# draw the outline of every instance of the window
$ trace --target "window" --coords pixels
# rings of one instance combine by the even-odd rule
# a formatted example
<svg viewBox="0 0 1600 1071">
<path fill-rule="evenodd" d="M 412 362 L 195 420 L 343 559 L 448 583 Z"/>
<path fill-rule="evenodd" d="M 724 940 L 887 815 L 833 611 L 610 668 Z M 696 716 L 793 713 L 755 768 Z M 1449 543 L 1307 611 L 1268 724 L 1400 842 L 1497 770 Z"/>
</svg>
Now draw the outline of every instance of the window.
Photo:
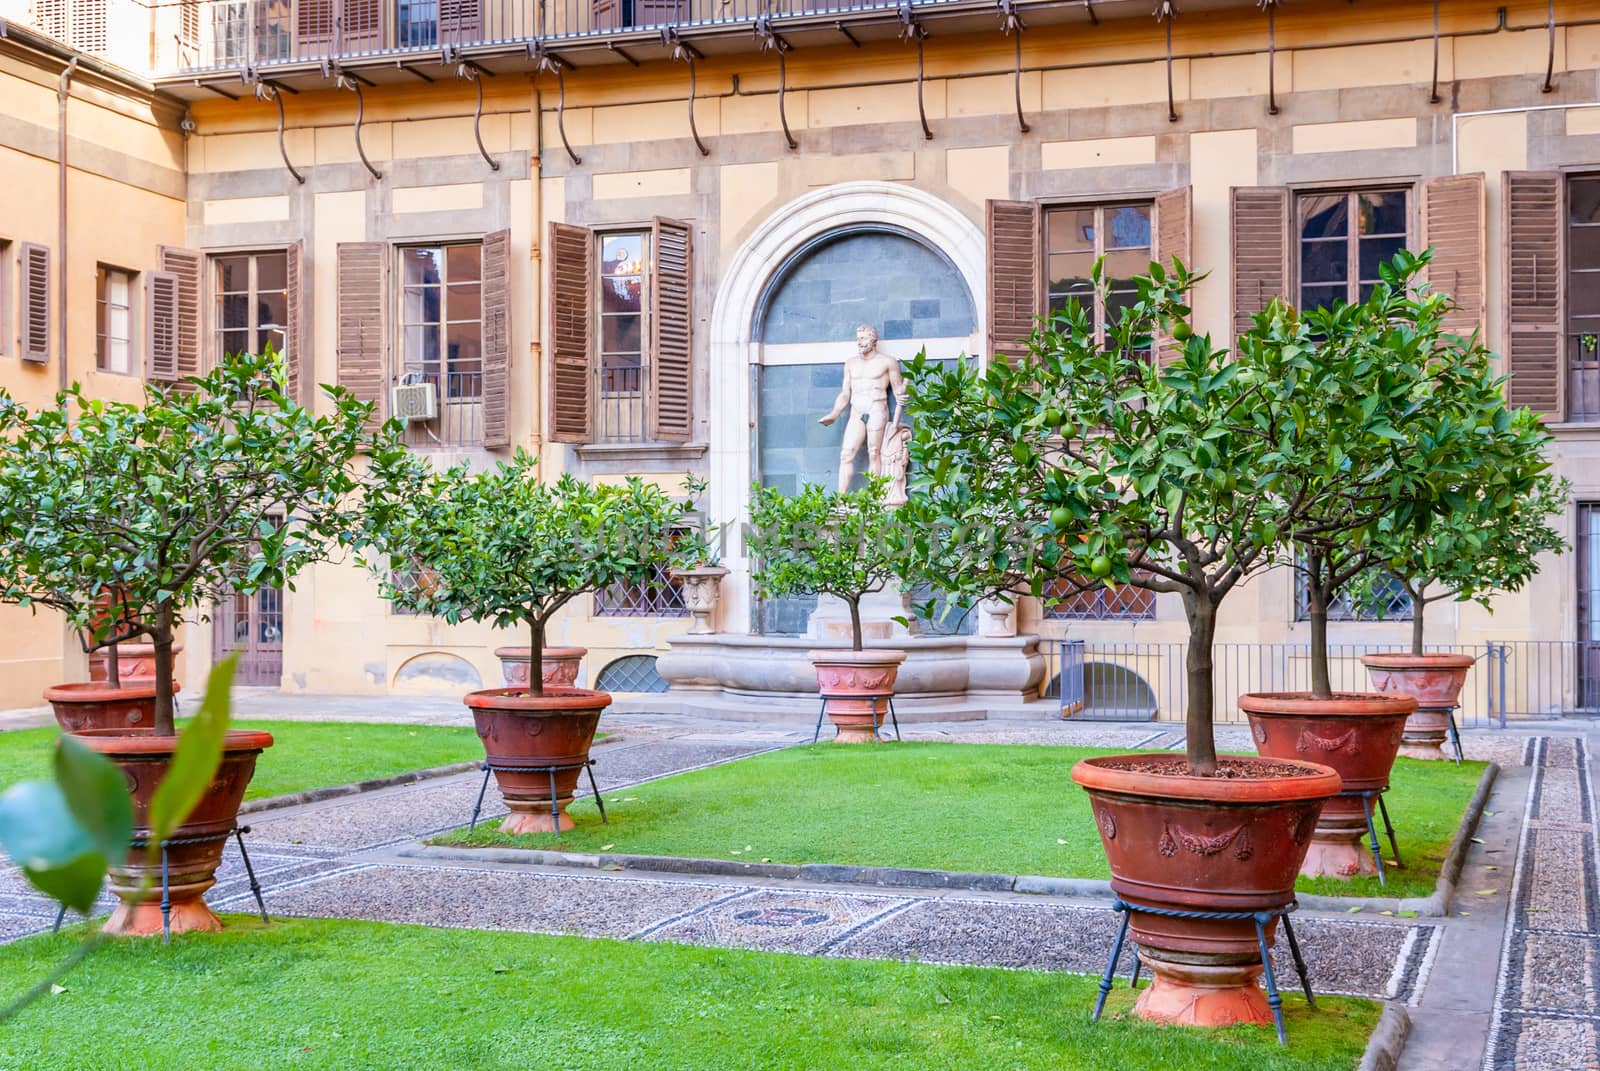
<svg viewBox="0 0 1600 1071">
<path fill-rule="evenodd" d="M 1370 604 L 1357 604 L 1348 588 L 1337 593 L 1328 609 L 1328 618 L 1332 621 L 1411 621 L 1413 614 L 1410 598 L 1401 582 L 1394 577 L 1385 575 L 1374 584 L 1372 593 L 1374 602 Z M 1296 570 L 1295 575 L 1295 621 L 1309 620 L 1309 596 L 1304 574 Z"/>
<path fill-rule="evenodd" d="M 1578 633 L 1579 647 L 1578 708 L 1585 710 L 1600 709 L 1600 502 L 1584 502 L 1577 505 Z"/>
<path fill-rule="evenodd" d="M 1120 585 L 1115 588 L 1101 587 L 1071 595 L 1061 601 L 1046 605 L 1043 615 L 1046 620 L 1153 620 L 1155 616 L 1156 597 L 1154 592 L 1129 585 Z M 1046 598 L 1070 591 L 1073 585 L 1065 581 L 1056 581 L 1044 591 Z"/>
<path fill-rule="evenodd" d="M 12 333 L 10 329 L 10 321 L 12 292 L 12 264 L 13 250 L 11 242 L 0 238 L 0 357 L 11 352 Z"/>
<path fill-rule="evenodd" d="M 1303 309 L 1325 308 L 1340 302 L 1352 304 L 1366 299 L 1379 279 L 1379 267 L 1407 244 L 1409 219 L 1408 190 L 1317 191 L 1300 194 L 1295 202 L 1299 251 L 1299 306 Z"/>
<path fill-rule="evenodd" d="M 483 248 L 480 242 L 405 248 L 400 251 L 402 284 L 400 322 L 401 335 L 399 380 L 403 383 L 427 383 L 432 385 L 439 405 L 436 420 L 408 424 L 408 441 L 415 445 L 475 445 L 483 442 Z"/>
<path fill-rule="evenodd" d="M 269 345 L 280 355 L 286 352 L 288 317 L 288 255 L 286 251 L 221 255 L 213 258 L 216 297 L 213 360 L 242 353 L 262 354 Z"/>
<path fill-rule="evenodd" d="M 1104 339 L 1104 325 L 1116 321 L 1121 309 L 1135 303 L 1137 293 L 1133 278 L 1149 271 L 1152 241 L 1152 203 L 1146 202 L 1135 204 L 1061 207 L 1045 210 L 1045 246 L 1047 277 L 1047 307 L 1051 316 L 1065 307 L 1069 299 L 1076 298 L 1092 316 L 1099 338 Z M 1110 291 L 1105 300 L 1094 291 L 1091 274 L 1094 263 L 1104 256 L 1104 274 Z"/>
<path fill-rule="evenodd" d="M 397 44 L 401 47 L 431 47 L 438 42 L 438 0 L 397 0 Z"/>
<path fill-rule="evenodd" d="M 670 617 L 689 616 L 689 611 L 683 600 L 681 581 L 669 575 L 668 567 L 657 565 L 651 578 L 642 584 L 617 584 L 595 593 L 594 616 L 639 617 L 655 616 Z"/>
<path fill-rule="evenodd" d="M 632 442 L 646 439 L 645 425 L 646 399 L 646 360 L 645 343 L 648 314 L 646 265 L 649 254 L 649 232 L 599 234 L 599 357 L 600 439 L 604 442 Z"/>
<path fill-rule="evenodd" d="M 128 271 L 101 265 L 97 270 L 96 365 L 98 370 L 129 375 L 133 370 L 133 335 L 132 296 L 134 292 L 134 275 Z"/>
<path fill-rule="evenodd" d="M 1567 392 L 1567 420 L 1575 422 L 1600 422 L 1600 175 L 1572 176 L 1568 185 L 1567 282 L 1566 306 Z"/>
</svg>

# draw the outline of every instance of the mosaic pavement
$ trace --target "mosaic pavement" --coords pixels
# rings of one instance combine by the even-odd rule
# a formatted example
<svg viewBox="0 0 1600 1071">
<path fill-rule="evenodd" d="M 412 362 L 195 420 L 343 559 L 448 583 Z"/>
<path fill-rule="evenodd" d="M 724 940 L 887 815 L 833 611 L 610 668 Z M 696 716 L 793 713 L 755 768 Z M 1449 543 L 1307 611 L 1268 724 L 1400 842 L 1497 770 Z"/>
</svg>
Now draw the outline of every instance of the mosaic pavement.
<svg viewBox="0 0 1600 1071">
<path fill-rule="evenodd" d="M 1597 893 L 1595 808 L 1588 746 L 1585 738 L 1549 737 L 1534 742 L 1529 802 L 1523 821 L 1512 888 L 1511 916 L 1506 934 L 1492 1026 L 1484 1062 L 1485 1071 L 1512 1069 L 1536 1071 L 1578 1071 L 1600 1068 L 1600 1010 L 1597 1006 L 1597 961 L 1600 957 L 1600 897 Z"/>
</svg>

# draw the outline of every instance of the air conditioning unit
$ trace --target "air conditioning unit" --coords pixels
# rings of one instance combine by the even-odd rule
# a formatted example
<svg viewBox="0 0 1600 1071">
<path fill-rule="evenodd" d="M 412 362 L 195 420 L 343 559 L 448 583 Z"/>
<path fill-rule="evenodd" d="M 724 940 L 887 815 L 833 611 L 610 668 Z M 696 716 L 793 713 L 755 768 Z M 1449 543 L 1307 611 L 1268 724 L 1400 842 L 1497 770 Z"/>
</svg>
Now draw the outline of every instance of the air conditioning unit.
<svg viewBox="0 0 1600 1071">
<path fill-rule="evenodd" d="M 398 384 L 392 387 L 391 402 L 391 412 L 394 417 L 408 423 L 434 420 L 438 416 L 436 387 L 432 382 L 421 381 Z"/>
</svg>

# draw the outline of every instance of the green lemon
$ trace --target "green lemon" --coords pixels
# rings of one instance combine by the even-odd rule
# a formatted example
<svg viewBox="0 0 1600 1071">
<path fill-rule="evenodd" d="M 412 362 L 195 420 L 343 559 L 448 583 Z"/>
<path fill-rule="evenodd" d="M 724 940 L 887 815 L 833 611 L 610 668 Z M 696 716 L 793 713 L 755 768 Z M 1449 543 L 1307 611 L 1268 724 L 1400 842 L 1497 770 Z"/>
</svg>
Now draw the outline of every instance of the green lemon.
<svg viewBox="0 0 1600 1071">
<path fill-rule="evenodd" d="M 229 433 L 223 437 L 222 444 L 225 449 L 234 449 L 238 447 L 241 441 L 239 435 L 235 433 Z"/>
<path fill-rule="evenodd" d="M 1069 510 L 1064 507 L 1058 506 L 1051 511 L 1050 518 L 1053 527 L 1059 530 L 1067 529 L 1071 522 L 1071 515 Z"/>
<path fill-rule="evenodd" d="M 1193 329 L 1187 322 L 1179 320 L 1174 323 L 1172 330 L 1172 337 L 1179 342 L 1184 342 L 1193 336 Z"/>
<path fill-rule="evenodd" d="M 1112 565 L 1109 557 L 1103 555 L 1095 557 L 1090 564 L 1090 571 L 1095 577 L 1102 578 L 1109 576 L 1112 570 Z"/>
<path fill-rule="evenodd" d="M 1060 428 L 1065 422 L 1065 417 L 1061 410 L 1055 408 L 1046 409 L 1044 416 L 1045 425 L 1054 428 Z"/>
</svg>

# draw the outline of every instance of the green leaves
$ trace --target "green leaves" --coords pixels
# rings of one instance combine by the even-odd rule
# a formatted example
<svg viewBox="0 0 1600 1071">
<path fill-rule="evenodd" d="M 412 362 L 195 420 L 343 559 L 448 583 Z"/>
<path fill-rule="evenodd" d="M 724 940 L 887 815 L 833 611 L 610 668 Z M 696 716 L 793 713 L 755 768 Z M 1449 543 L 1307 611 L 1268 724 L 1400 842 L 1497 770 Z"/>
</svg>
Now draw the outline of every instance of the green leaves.
<svg viewBox="0 0 1600 1071">
<path fill-rule="evenodd" d="M 127 854 L 134 819 L 126 783 L 114 764 L 67 734 L 60 739 L 54 758 L 55 782 L 31 781 L 19 783 L 0 797 L 0 844 L 36 888 L 82 914 L 88 913 L 98 895 L 110 862 Z"/>
<path fill-rule="evenodd" d="M 229 720 L 230 693 L 238 656 L 233 653 L 215 665 L 209 675 L 205 693 L 198 711 L 181 735 L 172 761 L 151 802 L 148 813 L 149 841 L 152 854 L 158 854 L 160 842 L 169 838 L 189 815 L 204 796 L 219 765 Z"/>
</svg>

